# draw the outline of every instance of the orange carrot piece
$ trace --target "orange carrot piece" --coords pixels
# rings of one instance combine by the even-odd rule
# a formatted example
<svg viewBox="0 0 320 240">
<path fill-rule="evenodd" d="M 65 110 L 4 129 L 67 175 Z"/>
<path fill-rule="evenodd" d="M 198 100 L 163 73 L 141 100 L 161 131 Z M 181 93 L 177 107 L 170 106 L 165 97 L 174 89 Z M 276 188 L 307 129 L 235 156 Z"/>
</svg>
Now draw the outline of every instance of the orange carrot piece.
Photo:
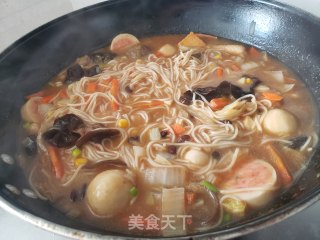
<svg viewBox="0 0 320 240">
<path fill-rule="evenodd" d="M 221 109 L 232 102 L 231 101 L 229 98 L 223 97 L 221 98 L 215 98 L 210 101 L 211 106 L 212 110 L 216 111 Z"/>
<path fill-rule="evenodd" d="M 269 100 L 273 102 L 280 102 L 284 99 L 283 98 L 281 95 L 271 92 L 264 92 L 263 94 L 262 92 L 262 97 Z"/>
<path fill-rule="evenodd" d="M 261 53 L 254 47 L 250 47 L 248 51 L 249 55 L 253 58 L 255 58 L 255 59 L 260 57 L 261 55 Z"/>
<path fill-rule="evenodd" d="M 115 100 L 112 100 L 111 103 L 111 107 L 113 111 L 115 111 L 119 110 L 119 106 L 117 102 L 119 97 L 119 88 L 120 90 L 119 81 L 117 79 L 113 78 L 111 80 L 111 93 Z"/>
<path fill-rule="evenodd" d="M 195 193 L 193 192 L 186 192 L 186 201 L 188 205 L 190 205 L 194 203 L 195 197 Z"/>
<path fill-rule="evenodd" d="M 55 95 L 50 95 L 42 97 L 41 102 L 41 103 L 46 104 L 47 104 L 53 99 Z"/>
<path fill-rule="evenodd" d="M 119 82 L 116 78 L 112 78 L 111 81 L 111 85 L 112 83 L 111 88 L 111 94 L 116 98 L 118 97 L 119 91 L 120 85 L 119 87 Z"/>
<path fill-rule="evenodd" d="M 218 68 L 216 71 L 216 73 L 217 77 L 221 78 L 223 75 L 223 69 L 222 68 Z"/>
<path fill-rule="evenodd" d="M 63 177 L 64 173 L 64 171 L 60 155 L 58 149 L 55 147 L 48 145 L 47 148 L 50 159 L 54 169 L 55 175 L 58 179 L 61 179 Z"/>
<path fill-rule="evenodd" d="M 235 71 L 239 71 L 240 69 L 240 67 L 238 65 L 234 64 L 232 64 L 231 67 L 232 70 Z"/>
<path fill-rule="evenodd" d="M 278 151 L 272 144 L 268 144 L 267 146 L 266 144 L 266 150 L 268 151 L 270 158 L 270 160 L 273 165 L 276 169 L 282 181 L 285 186 L 289 185 L 292 181 L 292 177 L 287 168 L 280 153 Z"/>
<path fill-rule="evenodd" d="M 171 125 L 171 127 L 176 135 L 180 135 L 184 133 L 186 130 L 181 124 L 175 123 Z"/>
<path fill-rule="evenodd" d="M 85 92 L 88 93 L 92 93 L 96 92 L 97 88 L 97 84 L 92 82 L 88 83 L 85 85 Z"/>
</svg>

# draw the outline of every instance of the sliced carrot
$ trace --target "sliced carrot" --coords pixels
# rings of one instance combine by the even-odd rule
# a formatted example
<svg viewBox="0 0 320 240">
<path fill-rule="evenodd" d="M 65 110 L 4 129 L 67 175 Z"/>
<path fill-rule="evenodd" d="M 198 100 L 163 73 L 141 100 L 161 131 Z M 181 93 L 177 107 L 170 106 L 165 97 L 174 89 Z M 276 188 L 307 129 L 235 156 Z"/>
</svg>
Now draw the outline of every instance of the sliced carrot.
<svg viewBox="0 0 320 240">
<path fill-rule="evenodd" d="M 284 99 L 283 98 L 281 95 L 271 92 L 263 92 L 262 95 L 262 97 L 269 100 L 273 102 L 280 102 Z"/>
<path fill-rule="evenodd" d="M 232 102 L 231 101 L 229 98 L 223 97 L 221 98 L 215 98 L 210 101 L 211 106 L 212 110 L 216 111 L 221 109 Z"/>
<path fill-rule="evenodd" d="M 175 123 L 176 124 L 172 124 L 171 127 L 176 135 L 180 135 L 184 133 L 186 130 L 181 124 Z"/>
<path fill-rule="evenodd" d="M 111 107 L 113 111 L 115 111 L 119 110 L 119 106 L 117 102 L 119 97 L 119 88 L 120 90 L 119 81 L 117 79 L 113 78 L 111 80 L 111 94 L 114 98 L 116 100 L 112 100 L 111 103 Z"/>
<path fill-rule="evenodd" d="M 217 77 L 221 78 L 223 75 L 223 69 L 222 68 L 218 68 L 216 71 L 216 73 Z"/>
<path fill-rule="evenodd" d="M 286 185 L 290 184 L 292 181 L 292 177 L 287 168 L 283 160 L 283 158 L 277 149 L 272 144 L 268 144 L 267 146 L 266 144 L 266 150 L 268 151 L 270 158 L 271 164 L 273 164 L 282 180 L 283 184 Z"/>
<path fill-rule="evenodd" d="M 249 55 L 253 58 L 258 58 L 262 55 L 261 54 L 255 47 L 250 47 L 248 51 Z"/>
<path fill-rule="evenodd" d="M 186 201 L 188 205 L 190 205 L 194 203 L 195 197 L 195 193 L 193 192 L 186 192 Z"/>
<path fill-rule="evenodd" d="M 50 95 L 42 97 L 41 102 L 41 103 L 46 104 L 47 104 L 56 96 L 54 95 Z"/>
<path fill-rule="evenodd" d="M 54 169 L 55 175 L 58 179 L 61 179 L 63 177 L 64 173 L 64 171 L 60 155 L 58 149 L 55 147 L 48 145 L 47 148 L 50 159 Z"/>
<path fill-rule="evenodd" d="M 93 82 L 90 82 L 86 84 L 85 87 L 85 92 L 88 93 L 92 93 L 96 92 L 97 88 L 97 84 Z"/>
<path fill-rule="evenodd" d="M 235 64 L 233 64 L 230 66 L 233 71 L 240 71 L 241 70 L 239 66 Z"/>
</svg>

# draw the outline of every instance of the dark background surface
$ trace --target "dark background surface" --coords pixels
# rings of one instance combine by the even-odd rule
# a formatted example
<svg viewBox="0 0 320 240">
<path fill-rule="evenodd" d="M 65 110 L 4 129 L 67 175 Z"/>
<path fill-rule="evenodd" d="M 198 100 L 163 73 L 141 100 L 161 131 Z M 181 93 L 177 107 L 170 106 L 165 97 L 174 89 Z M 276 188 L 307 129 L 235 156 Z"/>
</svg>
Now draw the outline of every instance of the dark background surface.
<svg viewBox="0 0 320 240">
<path fill-rule="evenodd" d="M 317 203 L 297 214 L 281 222 L 266 228 L 242 237 L 236 238 L 236 240 L 307 240 L 320 239 L 320 202 Z"/>
</svg>

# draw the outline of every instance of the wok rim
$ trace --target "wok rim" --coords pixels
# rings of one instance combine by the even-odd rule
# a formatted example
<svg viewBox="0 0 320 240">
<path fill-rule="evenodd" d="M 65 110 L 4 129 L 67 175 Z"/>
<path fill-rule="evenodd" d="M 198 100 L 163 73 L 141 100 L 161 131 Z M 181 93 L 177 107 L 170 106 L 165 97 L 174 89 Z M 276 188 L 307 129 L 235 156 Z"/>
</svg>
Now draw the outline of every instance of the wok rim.
<svg viewBox="0 0 320 240">
<path fill-rule="evenodd" d="M 215 239 L 228 239 L 237 237 L 257 231 L 280 222 L 294 215 L 311 206 L 315 203 L 320 200 L 320 189 L 314 192 L 296 202 L 280 208 L 278 211 L 259 217 L 251 222 L 245 224 L 241 226 L 237 226 L 224 230 L 211 232 L 199 233 L 183 236 L 178 236 L 168 237 L 168 239 L 179 239 L 202 238 L 212 237 Z M 98 234 L 64 226 L 39 217 L 20 209 L 4 199 L 0 195 L 0 207 L 15 216 L 40 228 L 56 234 L 74 239 L 87 239 L 91 240 L 106 239 L 126 239 L 130 238 L 135 239 L 150 239 L 150 237 L 138 236 L 133 235 L 131 236 L 118 236 Z M 151 239 L 155 239 L 164 238 L 156 236 Z"/>
<path fill-rule="evenodd" d="M 169 237 L 167 238 L 176 239 L 205 238 L 211 237 L 215 239 L 227 239 L 242 236 L 265 228 L 280 222 L 296 214 L 309 207 L 320 200 L 320 187 L 317 187 L 310 193 L 302 198 L 281 207 L 278 210 L 253 219 L 241 225 L 236 225 L 230 228 L 222 230 L 200 233 L 195 233 L 190 235 Z M 74 239 L 126 239 L 130 238 L 141 239 L 148 239 L 151 238 L 147 236 L 125 235 L 120 236 L 95 233 L 64 226 L 34 215 L 26 211 L 21 209 L 0 196 L 0 207 L 11 214 L 44 230 Z M 128 1 L 129 0 L 106 0 L 106 1 L 88 6 L 69 13 L 65 14 L 46 23 L 25 34 L 3 50 L 0 54 L 0 63 L 8 55 L 21 45 L 30 40 L 38 34 L 47 29 L 69 18 L 101 7 L 106 5 L 110 5 Z M 297 16 L 301 16 L 316 24 L 320 24 L 320 18 L 302 9 L 273 0 L 244 0 L 247 2 L 254 2 L 261 3 L 267 6 L 272 6 Z M 164 238 L 162 237 L 152 237 L 155 238 Z M 313 155 L 311 159 L 315 158 Z"/>
</svg>

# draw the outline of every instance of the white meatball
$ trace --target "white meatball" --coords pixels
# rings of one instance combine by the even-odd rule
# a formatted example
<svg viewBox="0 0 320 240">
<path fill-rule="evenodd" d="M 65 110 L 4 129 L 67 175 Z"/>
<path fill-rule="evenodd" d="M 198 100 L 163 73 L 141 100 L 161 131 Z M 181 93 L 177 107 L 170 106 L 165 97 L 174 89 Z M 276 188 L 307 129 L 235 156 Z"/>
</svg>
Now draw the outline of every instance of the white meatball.
<svg viewBox="0 0 320 240">
<path fill-rule="evenodd" d="M 110 217 L 115 215 L 125 208 L 129 204 L 130 198 L 130 194 L 129 192 L 133 185 L 125 176 L 125 172 L 121 170 L 107 170 L 97 175 L 90 183 L 87 190 L 86 198 L 91 210 L 96 214 L 102 216 L 106 216 Z"/>
<path fill-rule="evenodd" d="M 189 162 L 196 165 L 201 165 L 201 166 L 205 165 L 209 162 L 210 158 L 209 154 L 206 153 L 206 152 L 196 149 L 191 149 L 185 154 L 184 159 Z"/>
<path fill-rule="evenodd" d="M 296 119 L 294 115 L 289 112 L 285 110 L 279 109 L 271 109 L 266 115 L 263 121 L 262 125 L 266 133 L 272 135 L 281 137 L 285 137 L 293 135 L 296 131 L 298 127 L 298 124 Z"/>
<path fill-rule="evenodd" d="M 159 53 L 165 57 L 170 57 L 174 55 L 175 55 L 176 51 L 177 51 L 175 47 L 170 44 L 166 44 L 162 46 L 158 51 L 158 53 Z"/>
</svg>

